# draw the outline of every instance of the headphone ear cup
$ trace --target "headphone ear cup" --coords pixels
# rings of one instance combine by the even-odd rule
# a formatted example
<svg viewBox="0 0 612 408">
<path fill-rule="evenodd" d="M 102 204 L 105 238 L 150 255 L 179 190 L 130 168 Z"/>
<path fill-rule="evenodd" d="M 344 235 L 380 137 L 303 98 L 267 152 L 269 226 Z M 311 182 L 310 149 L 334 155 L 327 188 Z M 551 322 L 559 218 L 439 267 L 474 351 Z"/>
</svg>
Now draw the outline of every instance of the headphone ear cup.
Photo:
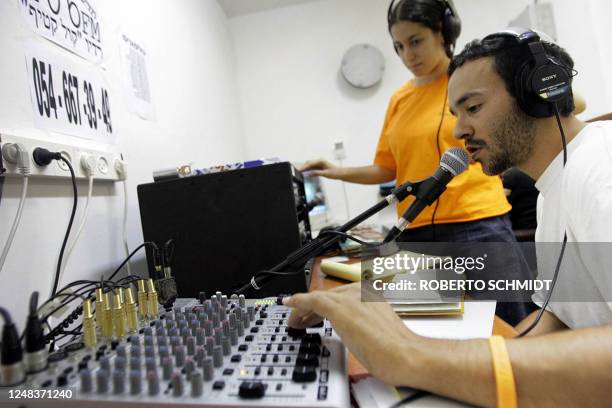
<svg viewBox="0 0 612 408">
<path fill-rule="evenodd" d="M 523 63 L 517 72 L 515 78 L 516 97 L 519 107 L 528 115 L 535 118 L 545 118 L 553 116 L 552 104 L 541 99 L 532 86 L 536 74 L 539 70 L 538 68 L 534 69 L 533 66 L 533 60 L 530 60 Z"/>
<path fill-rule="evenodd" d="M 458 17 L 453 15 L 452 11 L 448 7 L 445 11 L 443 21 L 443 33 L 445 40 L 447 44 L 451 44 L 455 43 L 460 34 L 461 30 L 461 21 Z"/>
</svg>

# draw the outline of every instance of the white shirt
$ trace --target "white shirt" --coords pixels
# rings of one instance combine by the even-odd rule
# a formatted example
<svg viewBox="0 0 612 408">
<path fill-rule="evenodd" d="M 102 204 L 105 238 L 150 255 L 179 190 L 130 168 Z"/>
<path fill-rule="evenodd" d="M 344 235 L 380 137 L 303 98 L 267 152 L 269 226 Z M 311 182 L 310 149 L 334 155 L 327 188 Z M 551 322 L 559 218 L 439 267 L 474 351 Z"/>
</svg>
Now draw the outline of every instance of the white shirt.
<svg viewBox="0 0 612 408">
<path fill-rule="evenodd" d="M 568 154 L 567 164 L 563 169 L 563 151 L 554 159 L 535 184 L 540 193 L 537 205 L 538 226 L 536 232 L 538 264 L 538 279 L 552 279 L 564 236 L 567 232 L 567 245 L 552 298 L 547 308 L 570 328 L 576 328 L 612 324 L 612 120 L 588 124 L 567 146 Z M 541 306 L 545 300 L 547 292 L 543 291 L 533 295 L 534 302 Z"/>
</svg>

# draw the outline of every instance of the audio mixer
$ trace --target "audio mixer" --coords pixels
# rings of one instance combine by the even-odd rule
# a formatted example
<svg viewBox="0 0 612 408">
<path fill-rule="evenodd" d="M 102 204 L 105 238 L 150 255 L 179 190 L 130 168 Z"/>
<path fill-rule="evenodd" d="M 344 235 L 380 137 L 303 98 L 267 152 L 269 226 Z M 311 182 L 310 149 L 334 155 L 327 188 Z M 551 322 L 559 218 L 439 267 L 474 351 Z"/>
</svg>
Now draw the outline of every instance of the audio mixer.
<svg viewBox="0 0 612 408">
<path fill-rule="evenodd" d="M 84 302 L 84 334 L 48 356 L 48 368 L 36 374 L 31 374 L 16 389 L 64 389 L 72 392 L 72 398 L 40 401 L 28 400 L 26 406 L 45 405 L 69 406 L 176 405 L 225 406 L 342 407 L 350 406 L 345 348 L 326 320 L 318 326 L 304 330 L 289 328 L 286 321 L 291 311 L 276 298 L 253 300 L 234 295 L 229 298 L 219 292 L 209 298 L 191 299 L 177 299 L 171 311 L 141 310 L 138 322 L 129 324 L 127 303 L 123 310 L 103 304 L 105 295 L 98 292 L 102 300 L 95 306 L 100 309 L 94 319 L 90 303 Z M 140 303 L 147 305 L 146 296 Z"/>
</svg>

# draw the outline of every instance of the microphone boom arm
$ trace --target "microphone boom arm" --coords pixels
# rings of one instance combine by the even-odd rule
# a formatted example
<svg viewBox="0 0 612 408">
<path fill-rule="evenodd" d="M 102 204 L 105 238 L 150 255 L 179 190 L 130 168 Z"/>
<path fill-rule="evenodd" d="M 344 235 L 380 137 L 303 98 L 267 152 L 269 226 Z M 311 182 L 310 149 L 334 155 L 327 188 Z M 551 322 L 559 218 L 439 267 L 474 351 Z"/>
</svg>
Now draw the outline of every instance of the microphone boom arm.
<svg viewBox="0 0 612 408">
<path fill-rule="evenodd" d="M 296 270 L 303 267 L 308 260 L 319 255 L 343 238 L 342 236 L 335 234 L 322 238 L 318 237 L 302 247 L 288 255 L 285 260 L 275 266 L 267 271 L 272 272 L 280 272 L 288 270 Z M 410 195 L 415 195 L 419 190 L 420 185 L 428 181 L 426 180 L 419 182 L 407 182 L 397 187 L 381 201 L 332 231 L 342 232 L 345 233 L 388 206 L 404 200 Z M 253 276 L 250 282 L 242 286 L 233 293 L 242 294 L 253 289 L 258 290 L 269 281 L 273 279 L 275 275 L 270 274 L 262 276 Z"/>
</svg>

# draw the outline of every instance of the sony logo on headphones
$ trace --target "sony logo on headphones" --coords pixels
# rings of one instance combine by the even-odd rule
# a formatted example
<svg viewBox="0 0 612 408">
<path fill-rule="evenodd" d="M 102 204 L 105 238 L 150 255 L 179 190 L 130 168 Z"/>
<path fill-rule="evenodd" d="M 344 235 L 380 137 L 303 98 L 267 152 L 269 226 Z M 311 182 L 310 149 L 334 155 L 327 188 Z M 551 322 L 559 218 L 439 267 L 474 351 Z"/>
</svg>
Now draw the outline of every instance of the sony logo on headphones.
<svg viewBox="0 0 612 408">
<path fill-rule="evenodd" d="M 557 75 L 555 74 L 553 75 L 552 75 L 545 77 L 542 78 L 542 82 L 545 82 L 552 79 L 556 78 Z"/>
</svg>

